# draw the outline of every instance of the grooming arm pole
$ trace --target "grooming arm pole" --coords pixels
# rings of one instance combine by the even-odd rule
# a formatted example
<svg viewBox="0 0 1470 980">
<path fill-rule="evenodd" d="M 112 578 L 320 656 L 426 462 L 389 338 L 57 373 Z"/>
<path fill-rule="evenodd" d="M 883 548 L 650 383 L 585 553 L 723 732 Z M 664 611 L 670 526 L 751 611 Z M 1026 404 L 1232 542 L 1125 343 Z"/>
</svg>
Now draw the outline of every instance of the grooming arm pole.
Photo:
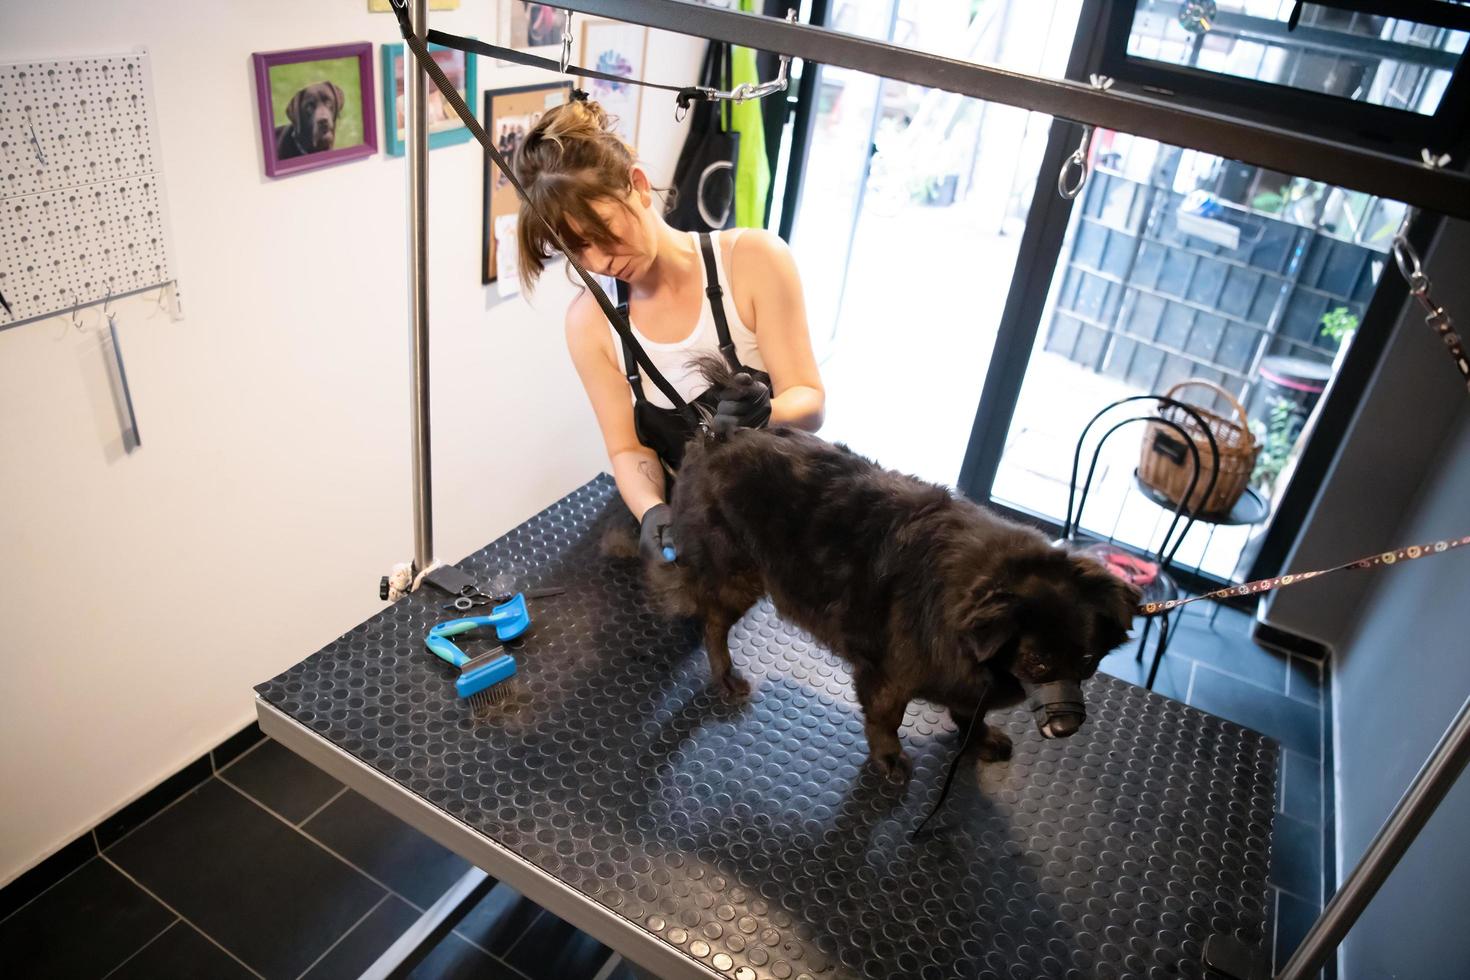
<svg viewBox="0 0 1470 980">
<path fill-rule="evenodd" d="M 414 522 L 414 573 L 422 573 L 434 560 L 432 513 L 430 404 L 429 320 L 427 207 L 428 135 L 426 112 L 428 74 L 414 57 L 404 58 L 407 111 L 406 125 L 409 225 L 411 351 L 411 433 Z M 413 31 L 422 38 L 427 32 L 427 0 L 405 0 L 410 3 Z"/>
<path fill-rule="evenodd" d="M 1470 698 L 1466 699 L 1450 726 L 1366 850 L 1364 856 L 1326 906 L 1276 980 L 1299 980 L 1316 975 L 1405 853 L 1470 760 Z"/>
</svg>

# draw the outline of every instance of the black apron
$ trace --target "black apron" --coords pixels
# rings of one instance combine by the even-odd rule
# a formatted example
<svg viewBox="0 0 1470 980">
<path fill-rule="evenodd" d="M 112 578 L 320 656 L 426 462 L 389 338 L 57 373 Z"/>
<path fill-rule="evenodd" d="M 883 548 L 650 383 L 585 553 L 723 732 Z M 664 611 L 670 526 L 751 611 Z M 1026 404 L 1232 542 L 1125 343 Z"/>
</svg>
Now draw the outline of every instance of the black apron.
<svg viewBox="0 0 1470 980">
<path fill-rule="evenodd" d="M 630 345 L 630 337 L 622 340 L 626 376 L 633 392 L 635 432 L 641 444 L 655 451 L 670 477 L 676 474 L 682 460 L 686 444 L 698 430 L 699 416 L 695 406 L 700 406 L 713 415 L 718 405 L 718 392 L 708 388 L 682 410 L 657 406 L 648 401 L 644 392 L 639 368 Z M 709 233 L 699 233 L 699 239 L 705 273 L 706 294 L 717 331 L 720 352 L 733 372 L 744 372 L 770 387 L 769 373 L 741 365 L 731 337 L 723 305 L 723 291 L 719 283 L 713 243 Z M 624 281 L 617 280 L 617 296 L 620 312 L 627 317 L 628 287 Z"/>
</svg>

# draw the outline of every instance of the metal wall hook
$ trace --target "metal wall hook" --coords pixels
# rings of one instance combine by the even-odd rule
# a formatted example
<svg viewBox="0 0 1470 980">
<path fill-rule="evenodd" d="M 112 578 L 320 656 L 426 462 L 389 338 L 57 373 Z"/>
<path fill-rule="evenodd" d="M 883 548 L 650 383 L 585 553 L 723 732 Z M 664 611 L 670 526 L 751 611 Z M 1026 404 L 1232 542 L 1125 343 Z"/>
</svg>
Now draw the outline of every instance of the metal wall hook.
<svg viewBox="0 0 1470 980">
<path fill-rule="evenodd" d="M 71 313 L 71 322 L 73 327 L 78 330 L 83 330 L 83 325 L 77 315 L 81 307 L 80 296 L 74 291 L 73 295 L 74 303 Z"/>
<path fill-rule="evenodd" d="M 565 11 L 563 30 L 561 38 L 560 72 L 565 74 L 571 62 L 571 51 L 574 38 L 571 27 L 573 13 L 569 9 Z"/>
<path fill-rule="evenodd" d="M 1095 130 L 1093 125 L 1085 124 L 1077 148 L 1063 163 L 1058 174 L 1057 186 L 1060 196 L 1068 200 L 1074 199 L 1080 194 L 1090 174 L 1089 156 L 1091 143 Z M 1090 77 L 1090 84 L 1093 89 L 1104 91 L 1112 87 L 1114 79 L 1093 73 Z M 1074 169 L 1076 173 L 1075 183 L 1068 180 Z"/>
</svg>

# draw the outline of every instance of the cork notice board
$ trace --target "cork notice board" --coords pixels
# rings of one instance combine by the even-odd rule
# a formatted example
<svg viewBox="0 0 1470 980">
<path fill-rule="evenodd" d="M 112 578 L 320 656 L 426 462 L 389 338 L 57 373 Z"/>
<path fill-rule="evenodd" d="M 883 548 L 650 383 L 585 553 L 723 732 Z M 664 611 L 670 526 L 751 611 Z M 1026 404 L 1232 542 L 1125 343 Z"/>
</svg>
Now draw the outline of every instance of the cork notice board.
<svg viewBox="0 0 1470 980">
<path fill-rule="evenodd" d="M 520 142 L 547 109 L 565 103 L 570 96 L 571 83 L 560 83 L 487 91 L 484 96 L 483 124 L 497 148 L 508 160 L 512 159 Z M 494 283 L 500 278 L 501 242 L 514 241 L 514 225 L 520 202 L 514 189 L 487 153 L 484 157 L 484 187 L 482 267 L 482 283 Z M 514 262 L 513 250 L 505 259 Z"/>
</svg>

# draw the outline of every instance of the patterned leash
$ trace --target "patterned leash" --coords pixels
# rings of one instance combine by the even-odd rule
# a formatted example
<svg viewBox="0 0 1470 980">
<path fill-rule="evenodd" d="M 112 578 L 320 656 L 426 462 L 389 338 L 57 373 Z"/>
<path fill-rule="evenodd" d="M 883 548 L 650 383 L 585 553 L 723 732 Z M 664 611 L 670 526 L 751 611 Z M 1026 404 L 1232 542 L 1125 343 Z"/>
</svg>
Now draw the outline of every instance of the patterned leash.
<svg viewBox="0 0 1470 980">
<path fill-rule="evenodd" d="M 1386 566 L 1441 553 L 1470 544 L 1470 534 L 1463 537 L 1404 547 L 1321 570 L 1287 574 L 1220 589 L 1194 597 L 1140 604 L 1139 611 L 1144 616 L 1157 615 L 1196 601 L 1263 593 L 1342 570 Z M 1397 266 L 1407 282 L 1410 294 L 1424 310 L 1426 324 L 1438 334 L 1470 391 L 1470 359 L 1447 311 L 1434 300 L 1430 294 L 1431 282 L 1416 251 L 1408 239 L 1408 231 L 1418 213 L 1416 209 L 1408 208 L 1394 238 L 1392 249 Z M 1421 154 L 1425 166 L 1431 169 L 1445 166 L 1450 160 L 1448 155 L 1435 156 L 1425 149 Z"/>
<path fill-rule="evenodd" d="M 1425 545 L 1413 545 L 1362 558 L 1325 569 L 1283 575 L 1220 589 L 1193 597 L 1141 604 L 1138 608 L 1141 615 L 1150 616 L 1170 611 L 1181 606 L 1201 600 L 1243 596 L 1261 593 L 1309 580 L 1334 572 L 1351 569 L 1365 569 L 1381 566 L 1388 566 L 1432 555 L 1441 554 L 1460 547 L 1470 546 L 1470 534 L 1462 537 L 1436 541 Z"/>
</svg>

